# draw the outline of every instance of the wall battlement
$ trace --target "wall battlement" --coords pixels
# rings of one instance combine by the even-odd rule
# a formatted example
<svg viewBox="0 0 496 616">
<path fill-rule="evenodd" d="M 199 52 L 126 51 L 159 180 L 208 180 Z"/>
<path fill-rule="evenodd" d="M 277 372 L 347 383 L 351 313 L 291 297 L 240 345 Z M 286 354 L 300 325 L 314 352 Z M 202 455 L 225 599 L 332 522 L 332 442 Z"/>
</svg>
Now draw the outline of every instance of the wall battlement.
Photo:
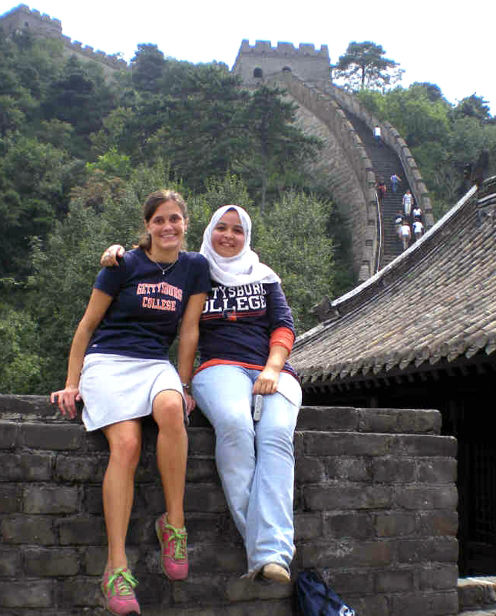
<svg viewBox="0 0 496 616">
<path fill-rule="evenodd" d="M 0 25 L 7 35 L 24 31 L 30 32 L 34 37 L 47 37 L 59 39 L 63 44 L 67 55 L 72 54 L 80 56 L 84 59 L 92 60 L 101 64 L 105 65 L 105 68 L 113 70 L 122 70 L 127 68 L 127 63 L 116 55 L 109 55 L 102 51 L 98 50 L 95 51 L 93 47 L 85 45 L 78 41 L 72 41 L 70 37 L 62 34 L 62 24 L 60 20 L 43 13 L 35 9 L 30 9 L 26 4 L 21 4 L 8 12 L 0 16 Z"/>
<path fill-rule="evenodd" d="M 279 56 L 284 55 L 289 56 L 321 56 L 329 60 L 328 45 L 321 45 L 320 50 L 316 50 L 314 44 L 302 43 L 301 42 L 297 48 L 292 43 L 284 42 L 278 42 L 276 47 L 272 47 L 271 42 L 267 41 L 257 40 L 254 46 L 250 46 L 249 41 L 245 39 L 241 42 L 240 53 L 260 54 L 267 54 L 267 53 Z"/>
<path fill-rule="evenodd" d="M 257 40 L 252 47 L 246 39 L 242 42 L 232 70 L 234 74 L 239 75 L 245 85 L 258 85 L 261 79 L 282 71 L 294 72 L 303 80 L 314 83 L 328 82 L 330 74 L 330 65 L 329 54 L 327 45 L 321 45 L 320 50 L 315 49 L 314 44 L 301 43 L 296 48 L 292 43 L 284 42 L 278 42 L 276 47 L 272 47 L 270 41 Z"/>
</svg>

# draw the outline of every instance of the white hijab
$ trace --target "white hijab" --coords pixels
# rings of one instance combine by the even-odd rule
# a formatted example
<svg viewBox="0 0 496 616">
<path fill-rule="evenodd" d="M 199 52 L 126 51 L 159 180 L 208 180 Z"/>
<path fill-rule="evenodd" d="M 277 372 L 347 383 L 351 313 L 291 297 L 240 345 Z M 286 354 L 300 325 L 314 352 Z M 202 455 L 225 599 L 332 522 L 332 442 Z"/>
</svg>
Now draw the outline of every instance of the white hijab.
<svg viewBox="0 0 496 616">
<path fill-rule="evenodd" d="M 209 263 L 211 276 L 213 280 L 225 286 L 240 286 L 246 284 L 263 282 L 267 283 L 280 282 L 280 279 L 272 269 L 259 261 L 258 255 L 250 248 L 251 236 L 251 221 L 249 215 L 242 207 L 235 205 L 225 205 L 216 210 L 204 232 L 200 253 L 205 256 Z M 240 253 L 232 257 L 223 257 L 216 253 L 211 243 L 212 232 L 223 215 L 230 210 L 235 210 L 239 215 L 245 238 L 244 246 Z"/>
</svg>

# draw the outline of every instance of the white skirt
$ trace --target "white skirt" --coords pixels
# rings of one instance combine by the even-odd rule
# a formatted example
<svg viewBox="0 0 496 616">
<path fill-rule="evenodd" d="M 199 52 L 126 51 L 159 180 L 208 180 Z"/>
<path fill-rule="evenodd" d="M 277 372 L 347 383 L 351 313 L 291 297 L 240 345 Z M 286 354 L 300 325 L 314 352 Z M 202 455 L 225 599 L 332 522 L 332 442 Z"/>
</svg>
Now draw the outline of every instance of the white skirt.
<svg viewBox="0 0 496 616">
<path fill-rule="evenodd" d="M 140 418 L 151 414 L 154 399 L 157 394 L 165 390 L 178 391 L 183 397 L 184 408 L 184 394 L 178 373 L 168 360 L 135 358 L 114 354 L 93 353 L 85 356 L 81 376 L 79 390 L 84 402 L 82 418 L 87 431 L 93 431 L 118 422 Z"/>
</svg>

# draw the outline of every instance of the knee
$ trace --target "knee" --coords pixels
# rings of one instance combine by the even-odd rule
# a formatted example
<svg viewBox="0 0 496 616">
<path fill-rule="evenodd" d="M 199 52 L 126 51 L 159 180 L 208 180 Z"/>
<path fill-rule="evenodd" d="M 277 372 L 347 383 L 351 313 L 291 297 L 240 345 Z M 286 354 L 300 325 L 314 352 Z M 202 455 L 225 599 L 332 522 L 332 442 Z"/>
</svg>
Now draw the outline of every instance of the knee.
<svg viewBox="0 0 496 616">
<path fill-rule="evenodd" d="M 109 443 L 111 460 L 120 464 L 134 469 L 137 465 L 139 460 L 141 449 L 141 438 L 135 434 L 124 434 L 112 439 Z"/>
<path fill-rule="evenodd" d="M 183 403 L 182 405 L 182 398 L 177 397 L 159 400 L 154 406 L 153 416 L 157 424 L 159 431 L 164 430 L 170 433 L 175 433 L 180 434 L 185 432 Z"/>
</svg>

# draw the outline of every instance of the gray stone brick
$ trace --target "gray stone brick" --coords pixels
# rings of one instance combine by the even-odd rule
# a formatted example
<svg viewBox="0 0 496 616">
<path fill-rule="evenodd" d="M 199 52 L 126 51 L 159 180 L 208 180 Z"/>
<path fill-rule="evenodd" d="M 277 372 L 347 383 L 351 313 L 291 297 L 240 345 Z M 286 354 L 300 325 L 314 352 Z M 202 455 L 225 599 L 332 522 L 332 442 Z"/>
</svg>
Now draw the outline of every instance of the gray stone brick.
<svg viewBox="0 0 496 616">
<path fill-rule="evenodd" d="M 21 509 L 22 500 L 21 502 L 20 489 L 16 485 L 8 484 L 0 484 L 0 513 L 12 513 L 19 512 Z"/>
<path fill-rule="evenodd" d="M 218 542 L 214 544 L 209 544 L 205 543 L 194 545 L 190 545 L 188 550 L 191 563 L 192 577 L 195 572 L 207 571 L 241 575 L 246 573 L 246 562 L 245 551 L 242 546 L 225 545 Z"/>
<path fill-rule="evenodd" d="M 186 487 L 185 498 L 185 511 L 190 512 L 196 511 L 201 512 L 223 512 L 227 510 L 227 506 L 223 492 L 221 487 L 217 485 L 207 484 L 191 484 Z"/>
<path fill-rule="evenodd" d="M 285 585 L 281 584 L 266 584 L 254 583 L 250 580 L 234 578 L 230 578 L 225 585 L 227 597 L 229 601 L 251 601 L 259 599 L 278 599 L 292 596 L 293 589 L 290 584 Z M 204 581 L 208 583 L 209 580 Z"/>
<path fill-rule="evenodd" d="M 427 591 L 423 593 L 419 592 L 396 596 L 391 597 L 391 614 L 400 614 L 403 616 L 418 616 L 421 614 L 427 614 L 430 616 L 441 616 L 458 614 L 458 598 L 455 591 L 450 593 L 433 593 Z"/>
<path fill-rule="evenodd" d="M 1 520 L 0 525 L 2 540 L 4 543 L 17 544 L 53 545 L 56 541 L 56 537 L 53 529 L 51 517 L 17 515 Z"/>
<path fill-rule="evenodd" d="M 351 594 L 356 593 L 358 589 L 361 595 L 371 594 L 374 589 L 374 577 L 372 572 L 367 570 L 365 571 L 358 569 L 346 569 L 345 571 L 335 570 L 323 570 L 323 576 L 327 583 L 339 594 L 344 598 L 346 594 Z M 348 604 L 353 607 L 352 603 Z"/>
<path fill-rule="evenodd" d="M 25 446 L 45 450 L 75 450 L 80 448 L 83 436 L 83 429 L 80 425 L 60 424 L 54 424 L 26 423 L 21 426 L 21 437 Z"/>
<path fill-rule="evenodd" d="M 357 429 L 358 421 L 358 414 L 356 409 L 349 407 L 301 407 L 297 424 L 297 430 L 326 431 L 353 431 Z"/>
<path fill-rule="evenodd" d="M 90 576 L 101 576 L 106 564 L 107 558 L 107 546 L 96 547 L 90 546 L 84 552 L 83 560 L 82 558 L 85 573 Z M 129 551 L 128 556 L 129 558 Z"/>
<path fill-rule="evenodd" d="M 220 484 L 220 480 L 216 468 L 214 460 L 211 458 L 189 458 L 187 468 L 187 472 L 186 477 L 187 481 L 196 483 L 200 482 L 215 483 Z"/>
<path fill-rule="evenodd" d="M 367 486 L 341 485 L 331 485 L 309 486 L 303 489 L 305 508 L 310 511 L 331 510 L 385 508 L 391 505 L 393 492 L 388 486 Z"/>
<path fill-rule="evenodd" d="M 101 482 L 107 465 L 107 458 L 103 459 L 98 456 L 90 456 L 87 454 L 83 456 L 66 455 L 60 454 L 56 456 L 55 472 L 55 476 L 58 481 L 80 482 L 95 481 Z"/>
<path fill-rule="evenodd" d="M 188 430 L 189 446 L 189 453 L 190 457 L 201 456 L 214 455 L 215 439 L 213 430 L 209 428 L 192 428 Z"/>
<path fill-rule="evenodd" d="M 364 432 L 401 433 L 406 434 L 410 433 L 433 434 L 438 434 L 441 426 L 441 414 L 436 410 L 388 409 L 359 409 L 359 431 Z"/>
<path fill-rule="evenodd" d="M 383 513 L 379 513 L 375 515 L 375 526 L 377 537 L 387 537 L 406 536 L 415 534 L 416 528 L 416 520 L 415 513 L 391 512 L 387 512 Z"/>
<path fill-rule="evenodd" d="M 408 487 L 398 492 L 395 496 L 395 504 L 401 508 L 415 510 L 442 509 L 455 510 L 458 498 L 456 487 L 452 485 L 442 485 L 437 487 Z"/>
<path fill-rule="evenodd" d="M 430 563 L 439 562 L 456 562 L 458 557 L 458 544 L 456 538 L 452 537 L 438 537 L 440 538 L 404 539 L 398 541 L 397 546 L 398 560 L 405 563 L 426 562 Z"/>
<path fill-rule="evenodd" d="M 5 420 L 0 420 L 0 449 L 10 449 L 14 447 L 17 443 L 19 430 L 19 426 L 15 423 Z"/>
<path fill-rule="evenodd" d="M 295 481 L 302 483 L 310 483 L 319 482 L 325 479 L 325 469 L 323 461 L 316 458 L 306 457 L 296 457 L 295 472 Z"/>
<path fill-rule="evenodd" d="M 106 545 L 106 538 L 105 527 L 103 517 L 72 517 L 59 520 L 57 524 L 59 530 L 60 544 L 63 545 Z"/>
<path fill-rule="evenodd" d="M 396 457 L 375 458 L 372 462 L 372 476 L 374 481 L 382 483 L 409 483 L 415 481 L 416 475 L 416 468 L 414 460 L 408 459 L 399 459 Z"/>
<path fill-rule="evenodd" d="M 100 584 L 100 580 L 96 578 L 86 578 L 81 575 L 74 579 L 68 579 L 63 581 L 57 585 L 56 601 L 59 606 L 63 608 L 87 607 L 100 606 L 102 603 Z"/>
<path fill-rule="evenodd" d="M 387 593 L 411 591 L 414 590 L 414 569 L 408 570 L 391 570 L 381 571 L 375 574 L 375 586 L 377 591 L 382 593 L 387 592 Z"/>
<path fill-rule="evenodd" d="M 451 590 L 457 587 L 458 575 L 458 568 L 456 564 L 432 564 L 427 563 L 419 572 L 419 587 L 424 590 L 427 589 L 434 589 L 438 590 L 445 589 Z"/>
<path fill-rule="evenodd" d="M 222 603 L 226 602 L 226 582 L 219 576 L 212 576 L 206 577 L 199 575 L 200 576 L 191 577 L 180 584 L 172 584 L 172 595 L 174 603 L 187 604 L 191 605 L 195 603 L 208 605 Z"/>
<path fill-rule="evenodd" d="M 23 552 L 24 564 L 24 570 L 29 576 L 40 577 L 63 576 L 69 576 L 76 575 L 79 571 L 79 556 L 76 550 L 59 548 L 48 549 L 38 548 L 29 548 Z"/>
<path fill-rule="evenodd" d="M 420 534 L 427 536 L 446 535 L 456 536 L 458 528 L 458 516 L 456 511 L 450 510 L 435 510 L 437 511 L 423 512 L 418 516 L 418 527 Z"/>
<path fill-rule="evenodd" d="M 37 486 L 26 487 L 23 491 L 24 509 L 25 513 L 32 514 L 52 514 L 73 513 L 78 510 L 78 489 L 74 487 L 57 487 Z"/>
<path fill-rule="evenodd" d="M 327 456 L 360 456 L 364 455 L 377 456 L 383 456 L 389 452 L 392 436 L 379 434 L 361 434 L 345 432 L 341 433 L 329 433 L 309 432 L 304 434 L 304 441 L 305 451 L 307 455 Z"/>
<path fill-rule="evenodd" d="M 103 515 L 102 487 L 101 484 L 94 486 L 92 485 L 83 487 L 83 503 L 84 511 L 90 514 L 96 514 Z M 135 502 L 136 500 L 136 492 L 139 490 L 135 489 Z"/>
<path fill-rule="evenodd" d="M 104 435 L 101 431 L 97 430 L 92 432 L 83 432 L 83 442 L 85 451 L 90 452 L 97 452 L 108 453 L 109 450 L 108 443 Z"/>
<path fill-rule="evenodd" d="M 48 481 L 51 477 L 51 470 L 52 456 L 28 453 L 16 454 L 8 453 L 0 454 L 0 467 L 2 470 L 0 477 L 0 481 Z"/>
<path fill-rule="evenodd" d="M 60 415 L 56 407 L 50 403 L 48 396 L 32 395 L 0 394 L 0 414 L 3 413 L 15 414 L 21 417 L 32 416 L 30 417 L 48 418 L 59 417 Z"/>
<path fill-rule="evenodd" d="M 371 464 L 368 458 L 362 457 L 356 457 L 354 458 L 333 456 L 327 459 L 326 464 L 327 477 L 332 480 L 338 480 L 358 482 L 371 482 Z"/>
<path fill-rule="evenodd" d="M 336 513 L 328 513 L 324 514 L 324 534 L 331 536 L 337 539 L 344 538 L 369 539 L 375 537 L 374 521 L 372 513 L 361 513 L 351 512 L 346 514 Z"/>
<path fill-rule="evenodd" d="M 19 577 L 21 565 L 21 555 L 19 549 L 16 547 L 0 547 L 0 577 Z"/>
<path fill-rule="evenodd" d="M 398 449 L 394 449 L 394 453 L 400 452 L 404 455 L 411 456 L 433 456 L 456 458 L 457 444 L 455 437 L 428 435 L 399 435 L 397 445 Z"/>
<path fill-rule="evenodd" d="M 5 608 L 44 608 L 52 606 L 52 581 L 30 581 L 28 585 L 24 582 L 14 582 L 10 581 L 6 582 L 0 581 L 0 607 Z M 8 615 L 4 612 L 5 616 Z"/>
<path fill-rule="evenodd" d="M 294 517 L 295 537 L 297 541 L 308 539 L 313 539 L 322 536 L 323 532 L 323 527 L 321 514 L 305 513 L 296 513 Z"/>
<path fill-rule="evenodd" d="M 456 481 L 457 475 L 457 460 L 450 458 L 437 458 L 433 459 L 420 460 L 416 461 L 417 469 L 418 482 L 434 484 L 453 483 Z"/>
<path fill-rule="evenodd" d="M 397 613 L 393 613 L 390 608 L 387 597 L 383 595 L 375 595 L 371 594 L 358 596 L 355 594 L 350 596 L 346 603 L 355 610 L 356 614 L 360 616 L 384 616 L 390 614 L 393 616 L 402 616 L 402 612 Z M 344 596 L 343 599 L 347 599 Z"/>
<path fill-rule="evenodd" d="M 274 601 L 255 601 L 234 603 L 226 605 L 221 612 L 222 616 L 252 616 L 255 614 L 258 616 L 287 616 L 291 613 L 292 605 L 292 601 L 288 599 L 284 600 Z"/>
<path fill-rule="evenodd" d="M 344 540 L 340 541 L 321 543 L 309 542 L 300 547 L 302 567 L 326 567 L 335 569 L 342 567 L 373 567 L 386 566 L 392 563 L 394 555 L 391 545 L 385 541 L 370 542 L 351 540 Z"/>
</svg>

